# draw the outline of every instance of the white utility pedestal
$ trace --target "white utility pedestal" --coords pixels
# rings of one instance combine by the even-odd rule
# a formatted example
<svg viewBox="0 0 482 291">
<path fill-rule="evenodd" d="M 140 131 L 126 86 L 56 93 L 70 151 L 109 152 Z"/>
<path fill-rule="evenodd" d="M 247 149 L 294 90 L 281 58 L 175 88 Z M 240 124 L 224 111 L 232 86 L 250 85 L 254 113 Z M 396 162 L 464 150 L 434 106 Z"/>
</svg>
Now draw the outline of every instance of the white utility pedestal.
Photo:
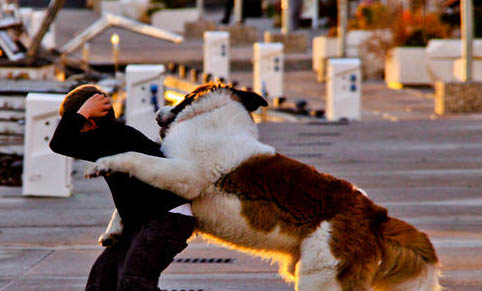
<svg viewBox="0 0 482 291">
<path fill-rule="evenodd" d="M 49 147 L 49 143 L 52 136 L 60 119 L 59 112 L 59 107 L 65 95 L 55 94 L 50 94 L 28 93 L 26 100 L 26 116 L 25 137 L 23 171 L 23 195 L 66 197 L 70 196 L 72 188 L 71 180 L 72 164 L 72 159 L 52 152 Z"/>
<path fill-rule="evenodd" d="M 361 101 L 361 61 L 357 58 L 334 58 L 328 60 L 327 88 L 326 109 L 326 113 L 327 119 L 336 121 L 342 118 L 346 118 L 350 120 L 359 120 L 361 117 Z"/>
<path fill-rule="evenodd" d="M 126 101 L 126 124 L 137 129 L 154 141 L 159 141 L 159 127 L 155 119 L 155 114 L 158 108 L 164 106 L 164 100 L 163 96 L 164 92 L 163 83 L 165 76 L 165 69 L 163 65 L 128 65 L 126 69 L 127 96 Z"/>
<path fill-rule="evenodd" d="M 230 57 L 229 52 L 230 48 L 229 39 L 229 32 L 219 31 L 205 31 L 204 34 L 204 40 L 203 51 L 204 55 L 203 60 L 203 71 L 206 73 L 212 74 L 213 77 L 220 77 L 225 79 L 229 79 L 230 69 Z"/>
<path fill-rule="evenodd" d="M 283 48 L 283 43 L 254 43 L 254 79 L 253 83 L 254 91 L 263 96 L 267 93 L 270 99 L 282 96 L 283 94 L 283 73 L 284 69 Z"/>
</svg>

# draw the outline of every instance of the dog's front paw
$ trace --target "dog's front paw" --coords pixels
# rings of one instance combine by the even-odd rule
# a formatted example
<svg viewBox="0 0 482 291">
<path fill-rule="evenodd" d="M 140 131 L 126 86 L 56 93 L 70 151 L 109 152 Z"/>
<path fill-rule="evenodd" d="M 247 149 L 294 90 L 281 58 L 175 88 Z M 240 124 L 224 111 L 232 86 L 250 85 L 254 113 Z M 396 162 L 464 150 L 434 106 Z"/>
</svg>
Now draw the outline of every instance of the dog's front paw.
<svg viewBox="0 0 482 291">
<path fill-rule="evenodd" d="M 120 233 L 113 233 L 115 232 L 108 233 L 106 232 L 99 236 L 98 241 L 98 243 L 102 246 L 107 247 L 111 247 L 118 243 L 121 234 Z"/>
<path fill-rule="evenodd" d="M 96 161 L 95 164 L 87 166 L 85 170 L 84 176 L 87 178 L 93 178 L 101 176 L 105 176 L 109 174 L 113 171 L 110 166 L 108 160 L 109 159 L 103 158 Z"/>
</svg>

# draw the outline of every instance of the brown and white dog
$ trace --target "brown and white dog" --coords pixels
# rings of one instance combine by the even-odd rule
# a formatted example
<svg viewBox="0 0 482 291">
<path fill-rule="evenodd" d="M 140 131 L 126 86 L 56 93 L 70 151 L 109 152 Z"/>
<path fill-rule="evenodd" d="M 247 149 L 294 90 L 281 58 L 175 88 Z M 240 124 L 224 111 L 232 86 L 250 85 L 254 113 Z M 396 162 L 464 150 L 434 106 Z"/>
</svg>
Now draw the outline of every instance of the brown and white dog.
<svg viewBox="0 0 482 291">
<path fill-rule="evenodd" d="M 198 221 L 198 231 L 206 237 L 233 248 L 277 261 L 280 265 L 280 274 L 289 281 L 295 281 L 296 290 L 439 290 L 438 275 L 438 260 L 433 247 L 426 235 L 405 222 L 388 216 L 386 209 L 376 205 L 351 183 L 317 171 L 312 167 L 276 153 L 274 148 L 259 141 L 257 128 L 249 113 L 268 104 L 260 95 L 210 83 L 200 87 L 186 96 L 185 100 L 175 107 L 163 107 L 158 114 L 158 121 L 165 131 L 162 147 L 166 159 L 130 152 L 100 159 L 86 174 L 93 176 L 110 171 L 127 172 L 145 182 L 157 187 L 170 190 L 192 201 L 192 210 Z"/>
</svg>

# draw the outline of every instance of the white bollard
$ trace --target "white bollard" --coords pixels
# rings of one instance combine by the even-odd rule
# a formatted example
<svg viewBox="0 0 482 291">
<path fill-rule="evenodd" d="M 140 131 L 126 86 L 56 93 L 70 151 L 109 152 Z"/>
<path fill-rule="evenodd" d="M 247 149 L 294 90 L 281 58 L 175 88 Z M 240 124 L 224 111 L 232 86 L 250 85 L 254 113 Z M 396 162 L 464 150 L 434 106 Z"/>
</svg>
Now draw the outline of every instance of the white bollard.
<svg viewBox="0 0 482 291">
<path fill-rule="evenodd" d="M 65 95 L 55 94 L 50 94 L 28 93 L 26 100 L 26 114 L 25 137 L 23 171 L 23 195 L 65 197 L 70 196 L 72 188 L 71 180 L 72 164 L 72 159 L 52 152 L 49 147 L 49 143 L 52 136 L 60 119 L 59 112 L 59 107 Z"/>
<path fill-rule="evenodd" d="M 154 141 L 159 141 L 159 127 L 155 119 L 155 113 L 159 107 L 164 106 L 164 100 L 163 96 L 164 92 L 163 83 L 165 76 L 165 70 L 163 65 L 128 65 L 126 69 L 127 96 L 126 101 L 126 124 L 137 129 Z"/>
<path fill-rule="evenodd" d="M 254 91 L 264 96 L 266 92 L 270 99 L 284 95 L 283 94 L 283 73 L 284 69 L 283 48 L 283 43 L 254 43 L 254 60 L 253 73 L 254 77 L 253 86 Z"/>
<path fill-rule="evenodd" d="M 204 54 L 203 63 L 203 71 L 206 73 L 212 74 L 213 77 L 220 77 L 225 79 L 229 79 L 230 69 L 230 55 L 229 32 L 215 31 L 205 31 L 204 34 L 204 41 L 203 50 Z"/>
<path fill-rule="evenodd" d="M 361 63 L 359 59 L 355 58 L 334 58 L 328 60 L 327 90 L 326 107 L 326 115 L 328 120 L 336 121 L 342 118 L 346 118 L 352 120 L 359 120 L 361 117 L 360 101 L 361 91 Z"/>
</svg>

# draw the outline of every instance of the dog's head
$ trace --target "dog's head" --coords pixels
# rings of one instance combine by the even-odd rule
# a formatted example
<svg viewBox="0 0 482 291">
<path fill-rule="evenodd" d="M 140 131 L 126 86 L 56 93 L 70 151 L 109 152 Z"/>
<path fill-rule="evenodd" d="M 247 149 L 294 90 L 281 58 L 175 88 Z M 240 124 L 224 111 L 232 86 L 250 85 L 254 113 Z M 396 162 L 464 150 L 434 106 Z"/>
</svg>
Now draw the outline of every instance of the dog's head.
<svg viewBox="0 0 482 291">
<path fill-rule="evenodd" d="M 189 119 L 216 109 L 222 105 L 216 104 L 210 104 L 207 99 L 212 98 L 212 94 L 221 94 L 223 98 L 233 100 L 243 105 L 248 112 L 253 112 L 261 106 L 267 106 L 268 104 L 264 98 L 254 92 L 239 90 L 223 84 L 210 82 L 199 87 L 190 93 L 186 95 L 184 100 L 174 107 L 172 106 L 166 106 L 161 108 L 156 115 L 156 120 L 161 129 L 161 137 L 163 137 L 171 125 L 174 121 L 178 122 Z"/>
</svg>

